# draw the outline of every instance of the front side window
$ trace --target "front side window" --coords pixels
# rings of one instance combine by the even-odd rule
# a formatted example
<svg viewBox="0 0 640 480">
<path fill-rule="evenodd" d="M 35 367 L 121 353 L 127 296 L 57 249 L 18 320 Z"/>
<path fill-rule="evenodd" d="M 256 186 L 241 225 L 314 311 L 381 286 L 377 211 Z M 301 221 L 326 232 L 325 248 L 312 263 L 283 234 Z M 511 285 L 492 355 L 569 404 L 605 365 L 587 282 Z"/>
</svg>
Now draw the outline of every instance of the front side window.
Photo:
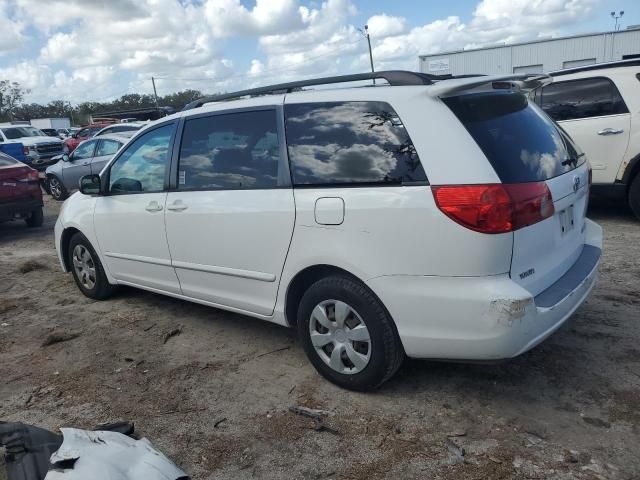
<svg viewBox="0 0 640 480">
<path fill-rule="evenodd" d="M 114 155 L 122 145 L 121 143 L 114 140 L 101 140 L 98 145 L 96 152 L 96 157 Z"/>
<path fill-rule="evenodd" d="M 183 190 L 238 189 L 248 189 L 271 188 L 278 186 L 278 171 L 280 163 L 280 145 L 278 140 L 276 115 L 275 110 L 260 110 L 262 111 L 241 112 L 196 118 L 186 121 L 181 145 L 178 172 L 178 189 Z"/>
<path fill-rule="evenodd" d="M 175 124 L 168 124 L 153 130 L 141 136 L 128 146 L 111 167 L 109 177 L 109 189 L 110 193 L 158 192 L 164 189 L 165 172 L 168 162 L 171 139 L 175 128 Z"/>
<path fill-rule="evenodd" d="M 557 121 L 595 117 L 628 113 L 628 110 L 618 90 L 611 80 L 607 78 L 600 77 L 553 83 L 542 88 L 539 96 L 536 96 L 536 101 L 550 117 Z"/>
<path fill-rule="evenodd" d="M 87 128 L 83 128 L 85 129 L 81 129 L 77 134 L 77 137 L 83 138 L 88 136 L 89 134 L 89 129 Z"/>
<path fill-rule="evenodd" d="M 295 185 L 383 184 L 396 185 L 414 182 L 426 182 L 426 176 L 415 148 L 400 118 L 390 105 L 384 102 L 371 102 L 360 101 L 354 102 L 295 104 L 285 105 L 286 127 L 288 149 Z"/>
<path fill-rule="evenodd" d="M 74 151 L 72 155 L 72 160 L 79 160 L 88 158 L 92 157 L 95 149 L 96 142 L 92 141 L 88 141 L 80 144 Z"/>
</svg>

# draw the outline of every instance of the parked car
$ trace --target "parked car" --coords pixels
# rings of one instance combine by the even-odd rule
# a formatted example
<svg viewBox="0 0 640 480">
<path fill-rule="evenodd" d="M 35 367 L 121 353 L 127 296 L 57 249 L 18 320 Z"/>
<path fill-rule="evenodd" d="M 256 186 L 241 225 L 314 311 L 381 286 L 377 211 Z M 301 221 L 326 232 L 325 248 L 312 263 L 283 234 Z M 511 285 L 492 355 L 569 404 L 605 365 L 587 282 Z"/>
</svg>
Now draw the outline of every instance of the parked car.
<svg viewBox="0 0 640 480">
<path fill-rule="evenodd" d="M 16 219 L 24 219 L 28 227 L 40 227 L 43 223 L 43 206 L 42 193 L 40 188 L 38 171 L 7 155 L 0 152 L 0 223 Z"/>
<path fill-rule="evenodd" d="M 98 124 L 93 124 L 82 127 L 76 132 L 69 137 L 64 140 L 64 153 L 68 154 L 74 151 L 77 146 L 82 142 L 91 138 L 99 131 L 103 128 L 110 125 L 106 123 Z"/>
<path fill-rule="evenodd" d="M 70 192 L 77 189 L 80 177 L 94 173 L 98 175 L 107 163 L 134 132 L 125 132 L 120 134 L 105 135 L 88 140 L 79 145 L 70 155 L 64 154 L 58 157 L 58 162 L 48 167 L 45 172 L 48 192 L 57 200 L 64 200 Z"/>
<path fill-rule="evenodd" d="M 589 168 L 585 157 L 563 131 L 526 96 L 527 90 L 551 79 L 537 74 L 444 79 L 424 74 L 397 71 L 345 76 L 273 86 L 203 99 L 140 130 L 99 174 L 80 178 L 80 193 L 66 200 L 55 227 L 55 243 L 63 269 L 71 272 L 82 294 L 95 299 L 107 299 L 118 285 L 129 285 L 295 327 L 311 363 L 325 377 L 343 387 L 360 390 L 376 388 L 394 374 L 405 357 L 489 361 L 514 357 L 530 349 L 557 330 L 585 300 L 596 282 L 602 243 L 602 228 L 585 217 L 589 188 Z M 361 81 L 385 78 L 389 86 L 298 91 L 312 85 Z"/>
<path fill-rule="evenodd" d="M 640 59 L 622 61 L 598 64 L 551 72 L 555 82 L 535 90 L 534 99 L 576 142 L 586 152 L 593 169 L 593 184 L 592 193 L 596 195 L 624 199 L 640 219 Z"/>
<path fill-rule="evenodd" d="M 6 124 L 0 124 L 0 143 L 21 143 L 23 146 L 23 152 L 25 156 L 24 163 L 38 170 L 43 170 L 51 163 L 53 157 L 62 153 L 63 149 L 62 141 L 58 138 L 49 137 L 39 130 L 29 125 L 4 123 Z"/>
<path fill-rule="evenodd" d="M 63 129 L 57 129 L 58 136 L 62 139 L 67 138 L 71 133 L 71 129 L 61 128 Z"/>
<path fill-rule="evenodd" d="M 59 138 L 59 135 L 56 129 L 51 129 L 45 128 L 43 129 L 38 129 L 42 132 L 48 136 L 52 137 Z"/>
<path fill-rule="evenodd" d="M 95 134 L 95 136 L 98 136 L 115 133 L 129 132 L 133 132 L 138 130 L 147 124 L 140 122 L 134 123 L 130 122 L 128 123 L 120 123 L 107 126 L 102 129 Z"/>
</svg>

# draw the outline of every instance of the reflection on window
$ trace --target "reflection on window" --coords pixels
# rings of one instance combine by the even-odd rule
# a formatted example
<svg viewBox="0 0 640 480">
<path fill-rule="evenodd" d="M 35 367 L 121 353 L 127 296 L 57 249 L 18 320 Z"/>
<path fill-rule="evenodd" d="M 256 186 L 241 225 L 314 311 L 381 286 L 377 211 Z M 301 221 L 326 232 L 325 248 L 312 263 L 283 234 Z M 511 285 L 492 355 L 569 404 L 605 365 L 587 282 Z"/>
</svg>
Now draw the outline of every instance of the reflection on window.
<svg viewBox="0 0 640 480">
<path fill-rule="evenodd" d="M 102 140 L 99 144 L 95 156 L 103 156 L 114 155 L 118 150 L 122 144 L 116 141 L 110 140 Z"/>
<path fill-rule="evenodd" d="M 401 120 L 389 104 L 382 102 L 343 102 L 335 103 L 292 104 L 285 107 L 288 149 L 293 171 L 294 183 L 298 185 L 372 183 L 400 184 L 404 182 L 425 182 L 426 177 L 414 146 Z"/>
<path fill-rule="evenodd" d="M 557 121 L 567 120 L 628 113 L 626 106 L 614 84 L 607 78 L 591 78 L 587 79 L 553 83 L 543 88 L 541 96 L 541 106 L 550 117 Z"/>
<path fill-rule="evenodd" d="M 153 192 L 162 191 L 164 187 L 165 168 L 167 164 L 170 141 L 174 128 L 173 123 L 153 130 L 140 137 L 128 147 L 116 161 L 111 169 L 110 176 L 110 191 L 114 193 L 137 192 Z"/>
<path fill-rule="evenodd" d="M 80 144 L 72 154 L 72 160 L 77 160 L 89 158 L 93 156 L 95 146 L 95 142 L 92 141 L 88 142 L 84 142 Z"/>
<path fill-rule="evenodd" d="M 276 124 L 276 113 L 272 110 L 232 113 L 198 118 L 186 121 L 181 146 L 178 174 L 178 189 L 225 189 L 270 188 L 278 186 L 278 170 L 280 155 Z"/>
</svg>

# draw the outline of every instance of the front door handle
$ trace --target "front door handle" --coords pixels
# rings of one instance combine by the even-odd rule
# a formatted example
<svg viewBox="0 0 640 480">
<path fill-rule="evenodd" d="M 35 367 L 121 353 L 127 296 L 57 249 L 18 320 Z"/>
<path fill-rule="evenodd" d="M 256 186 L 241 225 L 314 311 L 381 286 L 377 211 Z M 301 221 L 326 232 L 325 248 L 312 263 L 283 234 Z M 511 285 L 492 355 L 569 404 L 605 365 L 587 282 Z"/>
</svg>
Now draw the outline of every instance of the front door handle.
<svg viewBox="0 0 640 480">
<path fill-rule="evenodd" d="M 181 211 L 185 210 L 189 207 L 180 200 L 176 200 L 166 208 L 169 210 L 174 211 Z"/>
<path fill-rule="evenodd" d="M 144 209 L 150 212 L 157 212 L 163 210 L 163 207 L 156 201 L 151 201 Z"/>
<path fill-rule="evenodd" d="M 598 135 L 606 136 L 611 135 L 615 135 L 620 134 L 624 132 L 624 130 L 620 129 L 606 128 L 597 132 Z"/>
</svg>

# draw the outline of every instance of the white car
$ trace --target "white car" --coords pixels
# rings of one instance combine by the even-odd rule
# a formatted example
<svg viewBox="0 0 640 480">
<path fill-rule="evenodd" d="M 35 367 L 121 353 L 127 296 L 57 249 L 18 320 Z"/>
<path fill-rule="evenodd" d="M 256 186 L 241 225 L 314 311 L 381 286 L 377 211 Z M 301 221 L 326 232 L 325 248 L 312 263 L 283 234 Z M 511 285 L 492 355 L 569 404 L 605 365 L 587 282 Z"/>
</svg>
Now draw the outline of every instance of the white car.
<svg viewBox="0 0 640 480">
<path fill-rule="evenodd" d="M 574 140 L 585 152 L 593 169 L 593 194 L 626 200 L 637 217 L 640 218 L 640 60 L 635 59 L 586 66 L 552 72 L 553 83 L 535 90 L 534 99 Z"/>
<path fill-rule="evenodd" d="M 550 78 L 527 75 L 450 79 L 409 72 L 378 72 L 266 87 L 194 101 L 181 112 L 151 124 L 136 134 L 99 174 L 81 178 L 80 192 L 65 201 L 55 227 L 55 243 L 63 269 L 72 272 L 80 291 L 92 299 L 106 299 L 118 285 L 128 285 L 297 328 L 304 349 L 318 372 L 339 385 L 360 391 L 377 387 L 394 374 L 405 357 L 468 360 L 494 360 L 514 357 L 530 349 L 557 330 L 586 299 L 596 280 L 602 245 L 601 227 L 585 218 L 589 188 L 589 164 L 567 136 L 526 96 L 527 90 Z M 298 91 L 307 86 L 371 79 L 386 79 L 389 85 Z"/>
</svg>

